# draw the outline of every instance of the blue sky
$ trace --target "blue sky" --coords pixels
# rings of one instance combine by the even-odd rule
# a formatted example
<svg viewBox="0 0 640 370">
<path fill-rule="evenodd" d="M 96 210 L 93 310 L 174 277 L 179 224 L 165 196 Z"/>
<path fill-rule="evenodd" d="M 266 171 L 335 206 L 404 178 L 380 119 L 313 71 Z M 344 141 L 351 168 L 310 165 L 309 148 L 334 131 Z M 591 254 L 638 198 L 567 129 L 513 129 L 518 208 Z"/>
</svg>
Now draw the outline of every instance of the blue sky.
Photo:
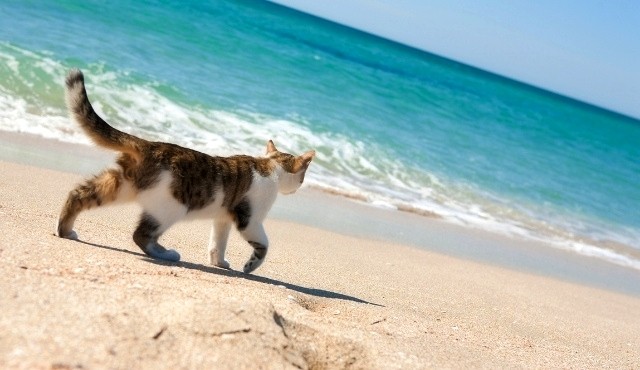
<svg viewBox="0 0 640 370">
<path fill-rule="evenodd" d="M 446 0 L 272 0 L 291 7 L 483 69 L 553 91 L 640 119 L 640 1 L 636 0 L 538 0 L 534 1 L 504 0 L 462 1 Z"/>
</svg>

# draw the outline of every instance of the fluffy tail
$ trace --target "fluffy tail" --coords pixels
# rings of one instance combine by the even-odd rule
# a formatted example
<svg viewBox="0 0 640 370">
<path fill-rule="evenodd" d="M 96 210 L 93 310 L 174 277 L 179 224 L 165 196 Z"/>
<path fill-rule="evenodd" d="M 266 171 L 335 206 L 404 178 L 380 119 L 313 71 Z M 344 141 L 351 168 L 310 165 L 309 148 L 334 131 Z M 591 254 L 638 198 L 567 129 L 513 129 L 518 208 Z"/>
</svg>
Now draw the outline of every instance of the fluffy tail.
<svg viewBox="0 0 640 370">
<path fill-rule="evenodd" d="M 71 116 L 77 121 L 85 132 L 92 140 L 97 145 L 120 152 L 131 154 L 136 160 L 140 158 L 140 150 L 145 141 L 132 135 L 125 133 L 114 128 L 97 115 L 90 102 L 87 95 L 84 83 L 84 77 L 81 71 L 77 69 L 72 69 L 68 74 L 66 78 L 66 98 L 67 106 Z"/>
</svg>

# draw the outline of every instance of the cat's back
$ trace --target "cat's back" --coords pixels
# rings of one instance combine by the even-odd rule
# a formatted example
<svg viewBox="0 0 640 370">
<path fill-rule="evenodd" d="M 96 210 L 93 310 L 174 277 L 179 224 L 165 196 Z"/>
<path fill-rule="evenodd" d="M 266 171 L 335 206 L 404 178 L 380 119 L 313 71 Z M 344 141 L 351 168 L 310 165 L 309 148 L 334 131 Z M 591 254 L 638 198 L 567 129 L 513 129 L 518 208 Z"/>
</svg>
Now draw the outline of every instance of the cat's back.
<svg viewBox="0 0 640 370">
<path fill-rule="evenodd" d="M 214 201 L 217 196 L 224 194 L 223 206 L 228 207 L 235 207 L 255 183 L 255 178 L 267 178 L 273 173 L 274 167 L 268 158 L 253 157 L 248 155 L 237 155 L 226 157 L 210 155 L 174 144 L 159 142 L 153 142 L 146 148 L 143 163 L 147 167 L 154 167 L 158 172 L 169 171 L 173 179 L 171 183 L 171 191 L 174 197 L 191 210 L 203 208 Z"/>
<path fill-rule="evenodd" d="M 177 145 L 177 144 L 161 142 L 150 142 L 144 150 L 142 154 L 143 158 L 143 163 L 155 163 L 167 169 L 177 164 L 181 166 L 203 166 L 209 163 L 213 158 L 212 156 L 199 152 L 195 150 Z"/>
</svg>

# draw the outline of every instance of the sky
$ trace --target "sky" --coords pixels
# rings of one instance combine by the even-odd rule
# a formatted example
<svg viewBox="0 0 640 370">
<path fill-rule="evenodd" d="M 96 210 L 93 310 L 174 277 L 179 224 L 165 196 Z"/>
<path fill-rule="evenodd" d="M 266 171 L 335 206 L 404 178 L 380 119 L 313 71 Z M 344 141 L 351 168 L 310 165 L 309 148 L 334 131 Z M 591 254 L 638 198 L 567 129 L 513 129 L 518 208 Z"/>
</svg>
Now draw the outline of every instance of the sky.
<svg viewBox="0 0 640 370">
<path fill-rule="evenodd" d="M 303 0 L 271 0 L 293 8 L 485 70 L 640 119 L 640 0 L 538 0 L 534 1 L 514 0 L 325 0 L 321 1 Z"/>
</svg>

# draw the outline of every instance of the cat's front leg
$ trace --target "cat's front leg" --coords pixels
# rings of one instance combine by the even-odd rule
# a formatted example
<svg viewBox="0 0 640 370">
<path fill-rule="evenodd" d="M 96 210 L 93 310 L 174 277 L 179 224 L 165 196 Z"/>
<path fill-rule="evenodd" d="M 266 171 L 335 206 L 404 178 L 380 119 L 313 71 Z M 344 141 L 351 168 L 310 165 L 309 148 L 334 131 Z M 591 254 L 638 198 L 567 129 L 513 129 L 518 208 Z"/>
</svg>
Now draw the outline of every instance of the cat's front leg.
<svg viewBox="0 0 640 370">
<path fill-rule="evenodd" d="M 244 239 L 252 246 L 254 250 L 249 260 L 245 264 L 243 270 L 246 273 L 250 273 L 258 268 L 263 263 L 267 253 L 268 247 L 268 239 L 263 227 L 262 223 L 254 222 L 251 222 L 246 229 L 240 231 Z"/>
<path fill-rule="evenodd" d="M 210 235 L 209 245 L 208 247 L 210 264 L 219 267 L 229 269 L 231 264 L 224 258 L 228 239 L 231 226 L 231 222 L 228 220 L 214 220 Z"/>
</svg>

